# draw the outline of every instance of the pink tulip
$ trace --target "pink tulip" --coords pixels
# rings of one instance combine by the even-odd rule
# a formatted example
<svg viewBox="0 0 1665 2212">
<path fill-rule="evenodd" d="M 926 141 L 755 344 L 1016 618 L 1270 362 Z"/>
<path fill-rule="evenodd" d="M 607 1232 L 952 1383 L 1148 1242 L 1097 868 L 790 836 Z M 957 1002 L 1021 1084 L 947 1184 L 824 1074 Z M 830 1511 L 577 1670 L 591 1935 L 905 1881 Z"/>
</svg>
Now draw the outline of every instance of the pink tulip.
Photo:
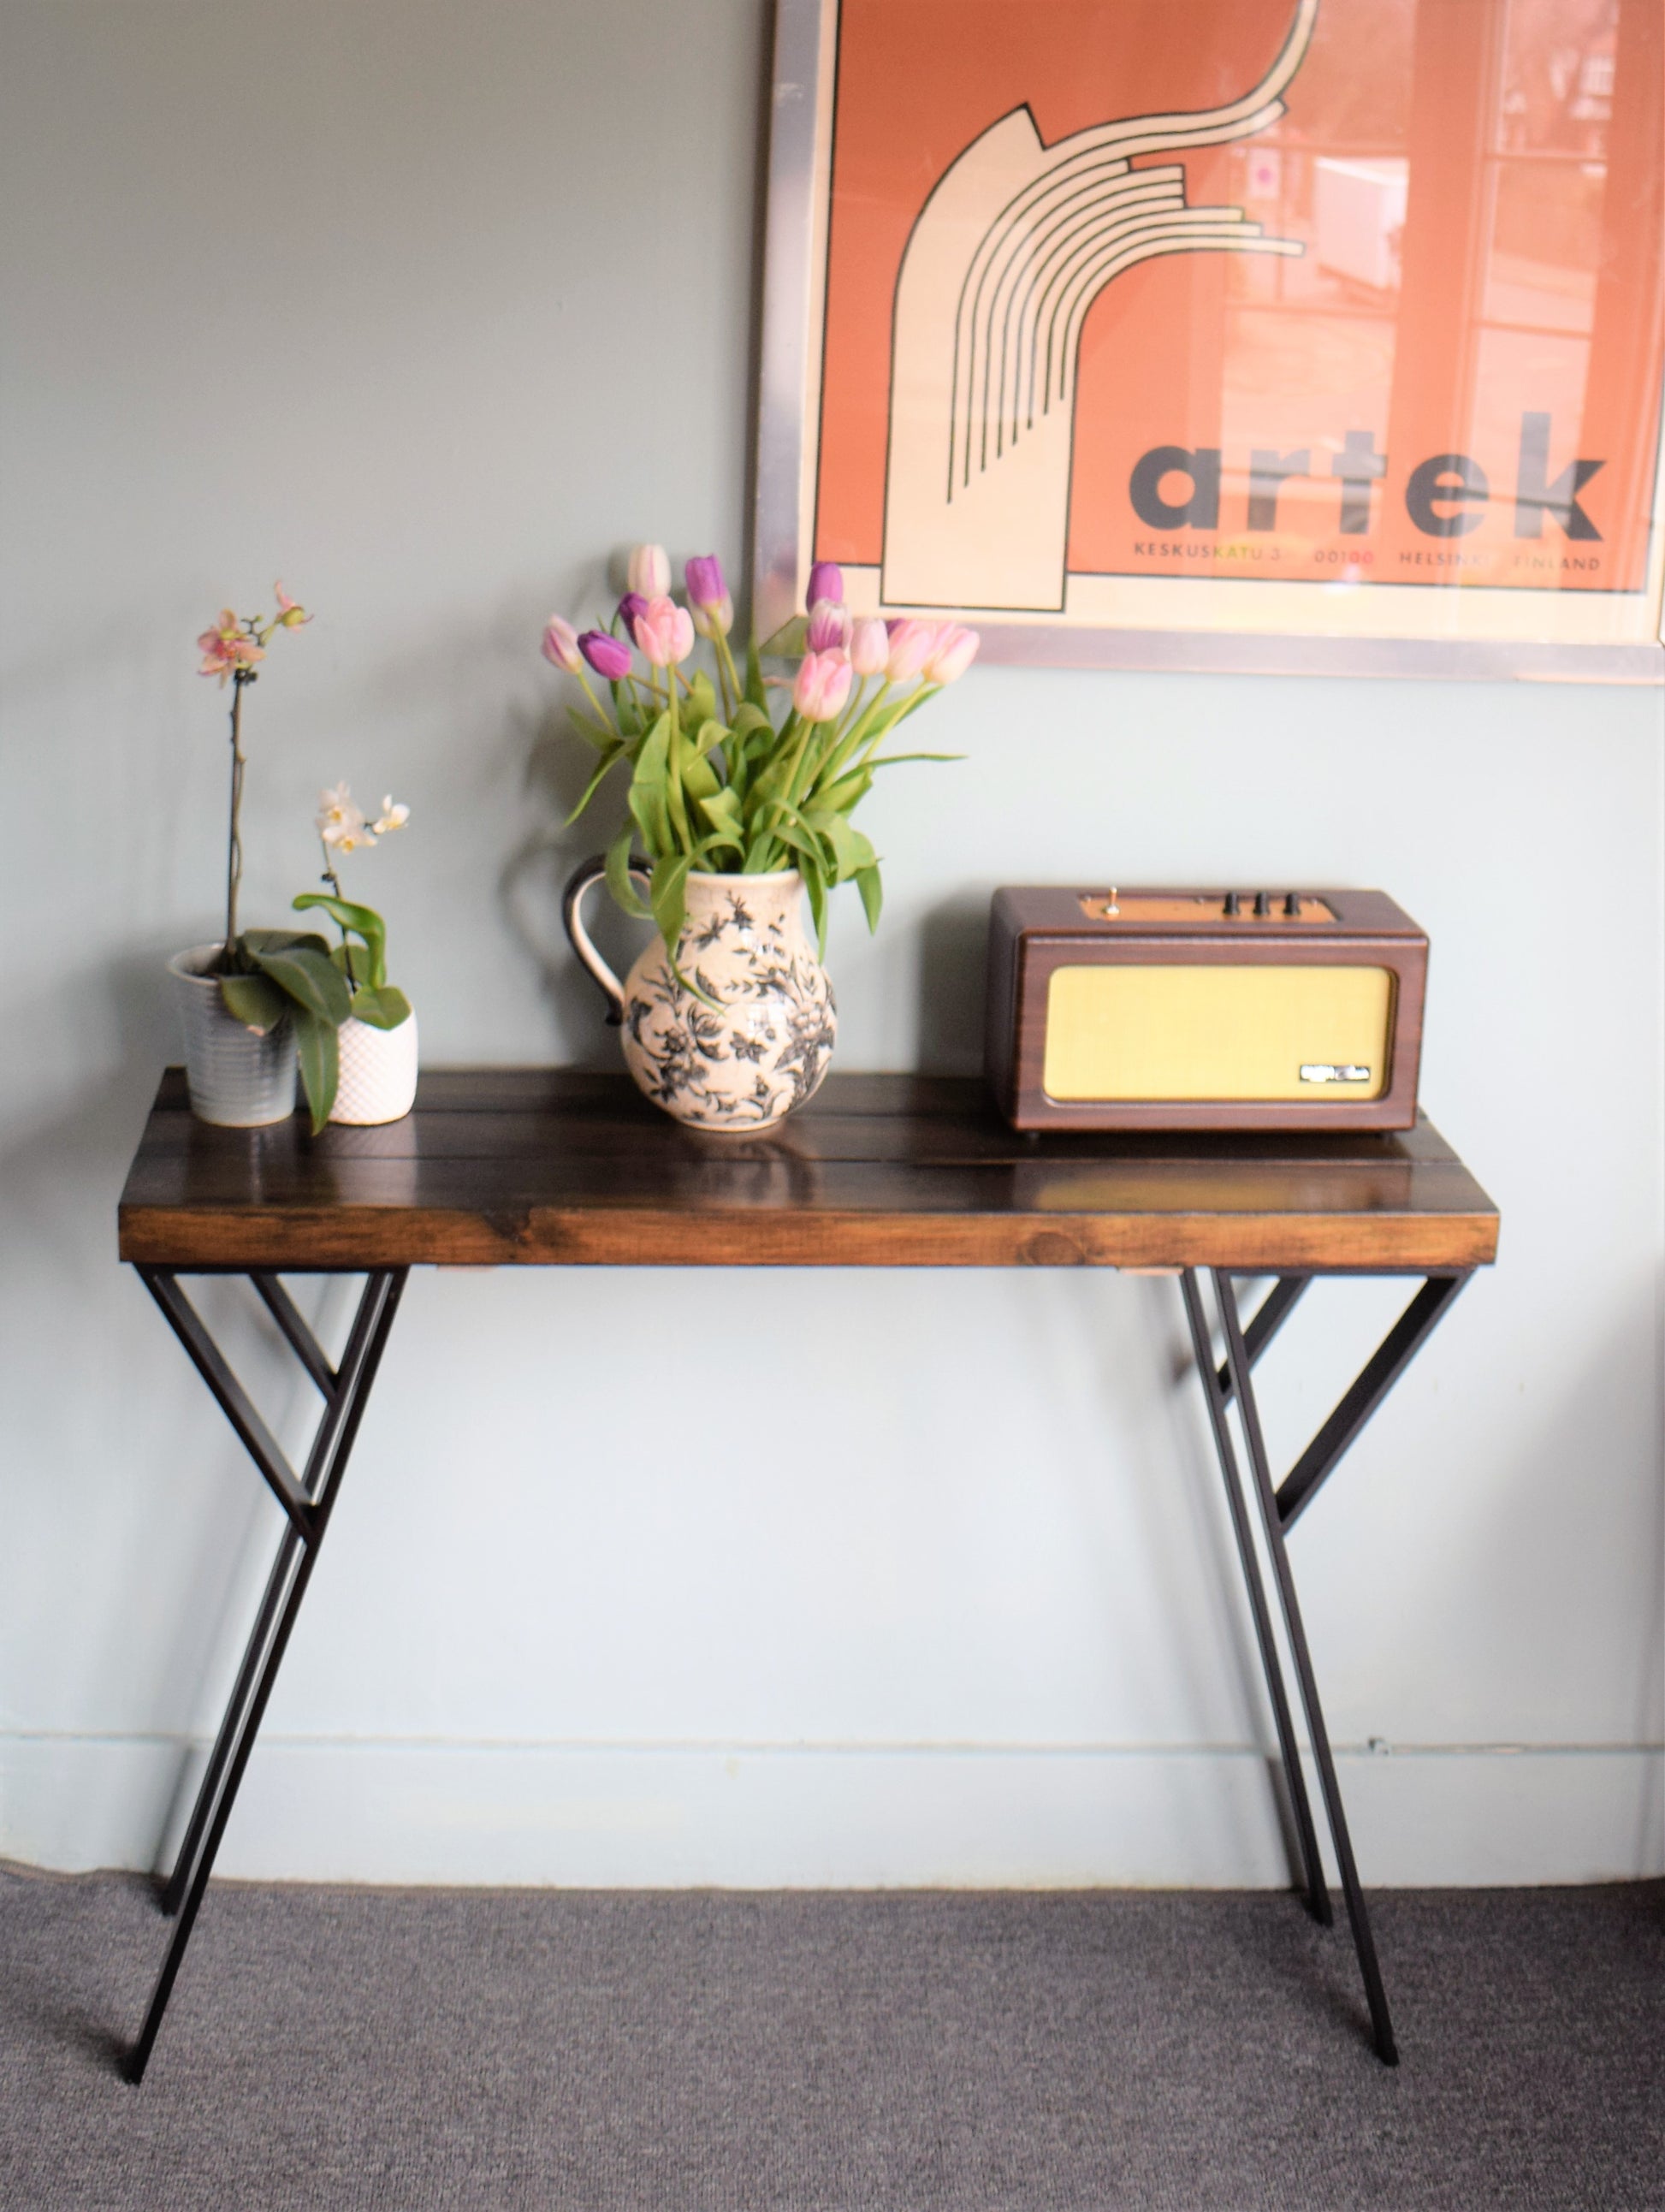
<svg viewBox="0 0 1665 2212">
<path fill-rule="evenodd" d="M 854 623 L 849 646 L 850 655 L 855 673 L 862 678 L 877 675 L 886 668 L 890 653 L 890 640 L 885 623 L 878 617 L 866 617 Z"/>
<path fill-rule="evenodd" d="M 571 624 L 557 614 L 551 614 L 542 638 L 542 651 L 545 659 L 569 673 L 579 674 L 583 665 L 579 648 L 577 634 Z"/>
<path fill-rule="evenodd" d="M 842 603 L 844 598 L 844 585 L 841 568 L 836 562 L 816 562 L 811 567 L 806 589 L 806 605 L 812 608 L 819 599 Z"/>
<path fill-rule="evenodd" d="M 939 624 L 915 618 L 891 620 L 887 625 L 889 649 L 885 672 L 890 682 L 902 682 L 918 676 L 936 647 Z"/>
<path fill-rule="evenodd" d="M 726 636 L 733 626 L 734 611 L 732 598 L 726 589 L 714 607 L 695 606 L 691 611 L 692 624 L 699 635 L 708 639 Z"/>
<path fill-rule="evenodd" d="M 605 680 L 617 683 L 629 674 L 631 664 L 629 646 L 605 631 L 593 629 L 581 635 L 577 641 L 578 648 L 591 667 Z"/>
<path fill-rule="evenodd" d="M 799 667 L 793 690 L 793 706 L 805 720 L 822 722 L 836 720 L 848 697 L 854 673 L 849 659 L 840 652 L 826 651 L 808 653 Z"/>
<path fill-rule="evenodd" d="M 637 616 L 633 627 L 636 644 L 651 665 L 668 668 L 685 659 L 693 649 L 694 632 L 691 617 L 665 595 L 653 597 L 645 612 Z"/>
<path fill-rule="evenodd" d="M 668 556 L 664 548 L 656 544 L 646 544 L 636 546 L 629 556 L 628 581 L 630 591 L 650 599 L 662 598 L 670 592 L 671 570 Z"/>
<path fill-rule="evenodd" d="M 927 681 L 941 686 L 954 682 L 966 671 L 980 647 L 980 635 L 976 631 L 952 623 L 939 625 L 939 636 L 921 671 Z"/>
<path fill-rule="evenodd" d="M 812 653 L 847 650 L 850 641 L 852 623 L 848 610 L 840 603 L 824 599 L 812 603 L 807 622 L 806 648 Z"/>
</svg>

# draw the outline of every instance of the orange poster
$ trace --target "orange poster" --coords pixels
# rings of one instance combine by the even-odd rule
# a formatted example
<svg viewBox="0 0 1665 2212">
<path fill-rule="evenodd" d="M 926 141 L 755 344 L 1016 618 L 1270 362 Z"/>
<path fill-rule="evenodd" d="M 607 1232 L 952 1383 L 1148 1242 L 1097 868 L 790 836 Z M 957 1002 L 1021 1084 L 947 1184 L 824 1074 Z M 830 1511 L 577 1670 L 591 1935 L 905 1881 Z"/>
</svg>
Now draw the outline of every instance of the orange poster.
<svg viewBox="0 0 1665 2212">
<path fill-rule="evenodd" d="M 859 606 L 963 612 L 984 628 L 1210 630 L 1567 646 L 1656 646 L 1660 633 L 1659 429 L 1665 276 L 1665 8 L 1660 0 L 781 0 L 815 23 L 814 151 L 794 512 L 793 581 L 817 559 L 840 562 Z M 771 230 L 770 333 L 778 331 L 781 254 Z"/>
</svg>

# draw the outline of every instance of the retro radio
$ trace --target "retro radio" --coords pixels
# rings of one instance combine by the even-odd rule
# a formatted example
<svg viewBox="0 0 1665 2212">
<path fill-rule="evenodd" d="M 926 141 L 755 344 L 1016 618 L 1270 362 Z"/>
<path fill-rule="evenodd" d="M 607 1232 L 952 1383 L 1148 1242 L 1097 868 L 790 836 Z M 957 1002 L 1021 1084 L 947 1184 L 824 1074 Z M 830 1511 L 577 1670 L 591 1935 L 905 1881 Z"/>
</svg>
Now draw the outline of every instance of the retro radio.
<svg viewBox="0 0 1665 2212">
<path fill-rule="evenodd" d="M 1004 888 L 994 895 L 988 953 L 987 1073 L 1002 1109 L 1020 1129 L 1399 1129 L 1413 1125 L 1428 945 L 1423 931 L 1382 892 Z"/>
</svg>

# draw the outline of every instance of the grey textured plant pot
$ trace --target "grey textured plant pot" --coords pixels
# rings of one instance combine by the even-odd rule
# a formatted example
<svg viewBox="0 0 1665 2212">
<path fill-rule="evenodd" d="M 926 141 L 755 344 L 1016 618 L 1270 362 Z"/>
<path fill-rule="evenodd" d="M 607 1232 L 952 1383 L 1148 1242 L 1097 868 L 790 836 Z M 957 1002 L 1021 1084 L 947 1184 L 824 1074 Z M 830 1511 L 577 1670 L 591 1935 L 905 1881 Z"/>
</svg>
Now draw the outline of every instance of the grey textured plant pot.
<svg viewBox="0 0 1665 2212">
<path fill-rule="evenodd" d="M 295 1109 L 297 1068 L 294 1036 L 287 1017 L 268 1035 L 257 1036 L 225 1008 L 217 977 L 207 973 L 221 953 L 221 945 L 209 943 L 176 954 L 167 963 L 182 1020 L 191 1111 L 200 1119 L 218 1126 L 244 1127 L 264 1126 L 286 1119 Z"/>
</svg>

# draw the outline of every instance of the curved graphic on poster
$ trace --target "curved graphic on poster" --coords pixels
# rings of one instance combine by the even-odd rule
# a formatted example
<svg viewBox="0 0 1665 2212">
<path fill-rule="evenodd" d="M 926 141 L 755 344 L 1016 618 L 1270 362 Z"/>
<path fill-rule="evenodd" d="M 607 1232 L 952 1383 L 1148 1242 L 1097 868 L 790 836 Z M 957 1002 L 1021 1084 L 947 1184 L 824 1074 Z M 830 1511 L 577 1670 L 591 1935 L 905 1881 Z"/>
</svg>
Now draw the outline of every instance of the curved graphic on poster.
<svg viewBox="0 0 1665 2212">
<path fill-rule="evenodd" d="M 914 227 L 898 276 L 893 332 L 882 592 L 885 604 L 1038 611 L 1063 609 L 1079 348 L 1086 313 L 1107 285 L 1139 261 L 1184 252 L 1240 252 L 1300 255 L 1298 241 L 1268 236 L 1237 207 L 1188 207 L 1182 165 L 1133 168 L 1135 157 L 1229 143 L 1263 131 L 1285 112 L 1282 95 L 1306 58 L 1320 0 L 1299 0 L 1291 32 L 1267 76 L 1248 94 L 1219 109 L 1109 121 L 1045 148 L 1027 106 L 1005 116 L 969 144 L 939 179 Z"/>
</svg>

